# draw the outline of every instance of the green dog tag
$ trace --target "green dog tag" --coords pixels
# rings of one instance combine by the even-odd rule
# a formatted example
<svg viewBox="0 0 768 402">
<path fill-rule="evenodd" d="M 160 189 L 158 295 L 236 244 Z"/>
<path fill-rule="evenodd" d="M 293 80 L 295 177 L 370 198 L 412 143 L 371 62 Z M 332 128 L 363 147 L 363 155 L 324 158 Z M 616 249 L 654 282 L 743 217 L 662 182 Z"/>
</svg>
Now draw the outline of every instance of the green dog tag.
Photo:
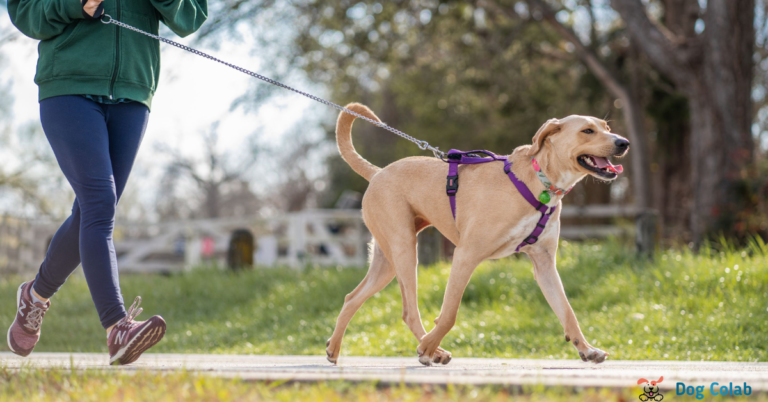
<svg viewBox="0 0 768 402">
<path fill-rule="evenodd" d="M 549 203 L 551 199 L 550 195 L 548 191 L 543 191 L 539 196 L 539 201 L 543 203 L 543 204 L 547 204 Z"/>
</svg>

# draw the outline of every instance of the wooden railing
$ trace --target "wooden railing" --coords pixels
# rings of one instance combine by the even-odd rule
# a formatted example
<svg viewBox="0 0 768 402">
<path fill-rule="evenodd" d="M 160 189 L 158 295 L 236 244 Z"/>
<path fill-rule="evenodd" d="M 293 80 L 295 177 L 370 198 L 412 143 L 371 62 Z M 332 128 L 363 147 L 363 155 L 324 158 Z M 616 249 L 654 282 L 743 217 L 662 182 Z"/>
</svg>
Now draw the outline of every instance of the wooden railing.
<svg viewBox="0 0 768 402">
<path fill-rule="evenodd" d="M 651 209 L 639 209 L 631 205 L 598 205 L 579 206 L 565 205 L 561 214 L 561 220 L 565 221 L 561 226 L 561 237 L 573 239 L 600 238 L 612 236 L 630 236 L 634 233 L 637 251 L 642 254 L 647 254 L 653 252 L 658 241 L 658 215 L 656 211 Z M 578 220 L 581 219 L 601 219 L 611 221 L 603 224 L 567 224 L 568 220 Z M 622 219 L 625 225 L 619 224 Z"/>
</svg>

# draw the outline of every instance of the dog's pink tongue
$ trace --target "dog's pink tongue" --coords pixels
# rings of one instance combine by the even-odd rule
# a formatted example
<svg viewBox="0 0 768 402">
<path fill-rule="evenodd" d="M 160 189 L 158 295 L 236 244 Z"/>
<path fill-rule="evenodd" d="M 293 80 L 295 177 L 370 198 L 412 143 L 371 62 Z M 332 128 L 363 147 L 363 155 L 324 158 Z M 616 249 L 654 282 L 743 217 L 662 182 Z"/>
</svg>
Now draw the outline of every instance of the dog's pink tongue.
<svg viewBox="0 0 768 402">
<path fill-rule="evenodd" d="M 623 166 L 621 165 L 613 165 L 607 158 L 592 156 L 595 161 L 597 166 L 602 169 L 606 167 L 615 173 L 619 174 L 623 172 Z"/>
</svg>

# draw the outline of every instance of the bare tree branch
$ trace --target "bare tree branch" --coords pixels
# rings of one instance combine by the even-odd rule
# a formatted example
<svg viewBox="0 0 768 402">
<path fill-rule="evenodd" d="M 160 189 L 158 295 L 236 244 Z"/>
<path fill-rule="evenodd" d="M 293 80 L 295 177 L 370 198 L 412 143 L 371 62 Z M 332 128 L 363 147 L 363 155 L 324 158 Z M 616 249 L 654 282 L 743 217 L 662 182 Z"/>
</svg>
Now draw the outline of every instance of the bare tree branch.
<svg viewBox="0 0 768 402">
<path fill-rule="evenodd" d="M 173 167 L 186 172 L 198 185 L 203 186 L 208 182 L 196 172 L 194 167 L 191 161 L 179 159 L 175 159 L 171 164 Z"/>
<path fill-rule="evenodd" d="M 276 0 L 261 0 L 257 1 L 249 0 L 234 0 L 236 1 L 223 2 L 219 6 L 217 10 L 223 12 L 212 13 L 212 17 L 200 30 L 196 36 L 195 41 L 198 42 L 207 39 L 213 34 L 223 31 L 232 29 L 236 23 L 243 21 L 252 20 L 261 12 L 274 6 Z"/>
<path fill-rule="evenodd" d="M 532 51 L 547 57 L 558 60 L 571 62 L 576 61 L 576 58 L 572 55 L 568 53 L 554 49 L 544 49 L 539 47 L 532 49 Z"/>
<path fill-rule="evenodd" d="M 598 38 L 596 26 L 596 20 L 593 7 L 592 0 L 585 0 L 585 6 L 588 12 L 590 27 L 590 46 L 593 50 L 597 47 L 598 43 Z"/>
<path fill-rule="evenodd" d="M 659 26 L 660 28 L 669 30 L 674 35 L 685 38 L 695 38 L 697 35 L 695 31 L 696 21 L 704 14 L 699 4 L 698 0 L 663 0 L 664 8 L 664 26 Z"/>
<path fill-rule="evenodd" d="M 683 65 L 687 63 L 691 56 L 690 52 L 686 52 L 674 43 L 672 38 L 667 36 L 673 34 L 666 29 L 662 29 L 648 17 L 645 7 L 640 0 L 611 0 L 611 7 L 620 14 L 630 36 L 643 51 L 653 65 L 660 71 L 677 82 L 682 82 L 686 80 L 686 75 L 683 71 Z M 693 48 L 698 48 L 693 44 L 685 44 L 685 38 L 677 38 L 678 45 L 694 45 Z M 663 31 L 669 32 L 666 36 Z"/>
<path fill-rule="evenodd" d="M 574 45 L 576 53 L 579 58 L 605 86 L 608 91 L 615 97 L 623 99 L 630 97 L 628 91 L 613 72 L 608 69 L 598 58 L 596 54 L 580 40 L 573 30 L 567 27 L 558 21 L 553 10 L 545 3 L 541 0 L 529 0 L 530 4 L 541 12 L 543 17 L 558 33 L 564 39 Z"/>
</svg>

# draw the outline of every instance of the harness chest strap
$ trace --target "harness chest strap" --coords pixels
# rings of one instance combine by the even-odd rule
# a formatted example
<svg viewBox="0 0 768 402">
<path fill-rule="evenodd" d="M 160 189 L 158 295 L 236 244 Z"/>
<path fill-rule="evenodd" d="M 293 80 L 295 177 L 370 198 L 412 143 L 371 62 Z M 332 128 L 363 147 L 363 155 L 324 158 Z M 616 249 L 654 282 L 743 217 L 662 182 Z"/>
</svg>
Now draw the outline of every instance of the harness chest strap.
<svg viewBox="0 0 768 402">
<path fill-rule="evenodd" d="M 504 170 L 521 195 L 525 198 L 528 203 L 534 207 L 537 211 L 541 212 L 541 216 L 532 233 L 517 246 L 515 252 L 519 252 L 520 248 L 526 245 L 535 244 L 538 240 L 538 238 L 544 230 L 549 219 L 558 206 L 549 207 L 535 198 L 535 197 L 524 183 L 517 178 L 511 170 L 512 162 L 507 158 L 505 163 Z"/>
<path fill-rule="evenodd" d="M 511 170 L 512 162 L 507 158 L 501 157 L 489 151 L 482 150 L 468 151 L 467 152 L 451 149 L 447 157 L 449 165 L 449 170 L 447 178 L 446 190 L 454 219 L 456 218 L 456 201 L 455 197 L 459 186 L 458 167 L 462 164 L 477 164 L 497 161 L 501 161 L 505 162 L 504 171 L 527 202 L 534 207 L 537 211 L 541 212 L 541 216 L 532 233 L 527 237 L 517 247 L 515 252 L 518 252 L 523 246 L 535 244 L 538 240 L 538 238 L 544 230 L 549 219 L 556 209 L 556 206 L 550 208 L 535 197 L 523 182 L 518 179 Z M 488 155 L 485 157 L 476 155 Z"/>
</svg>

